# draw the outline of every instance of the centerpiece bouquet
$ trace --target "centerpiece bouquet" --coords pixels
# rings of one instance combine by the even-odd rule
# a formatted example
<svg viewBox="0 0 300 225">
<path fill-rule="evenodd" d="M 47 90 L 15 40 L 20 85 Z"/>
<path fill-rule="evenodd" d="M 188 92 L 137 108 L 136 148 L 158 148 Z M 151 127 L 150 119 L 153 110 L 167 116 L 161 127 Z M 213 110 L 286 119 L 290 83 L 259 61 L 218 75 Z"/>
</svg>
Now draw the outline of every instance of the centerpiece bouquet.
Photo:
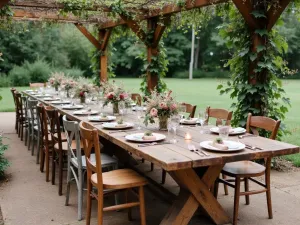
<svg viewBox="0 0 300 225">
<path fill-rule="evenodd" d="M 90 82 L 86 79 L 81 78 L 81 79 L 78 80 L 77 83 L 75 90 L 75 97 L 76 97 L 80 98 L 80 102 L 83 103 L 87 102 L 86 101 L 86 98 L 87 94 L 91 94 L 91 93 L 95 92 L 95 88 L 93 84 L 89 83 Z"/>
<path fill-rule="evenodd" d="M 119 114 L 119 103 L 122 102 L 125 104 L 125 108 L 126 107 L 130 105 L 130 99 L 129 95 L 122 86 L 118 86 L 115 82 L 107 82 L 102 85 L 103 87 L 104 94 L 105 98 L 103 106 L 105 106 L 109 104 L 110 102 L 113 106 L 113 113 L 115 114 Z"/>
<path fill-rule="evenodd" d="M 63 72 L 53 72 L 50 77 L 48 81 L 50 85 L 50 86 L 55 88 L 55 91 L 58 91 L 58 87 L 60 86 L 62 82 L 65 78 L 65 76 Z"/>
<path fill-rule="evenodd" d="M 145 116 L 144 123 L 146 126 L 150 123 L 155 123 L 155 118 L 159 118 L 159 129 L 162 130 L 167 130 L 168 119 L 172 116 L 178 114 L 178 107 L 179 103 L 175 101 L 173 97 L 171 97 L 172 90 L 166 93 L 159 93 L 156 91 L 154 91 L 150 93 L 152 94 L 147 98 L 146 104 L 147 104 Z"/>
<path fill-rule="evenodd" d="M 70 97 L 70 93 L 69 93 L 71 89 L 73 89 L 77 84 L 77 82 L 70 78 L 68 78 L 64 79 L 61 83 L 61 88 L 66 91 L 68 99 Z"/>
</svg>

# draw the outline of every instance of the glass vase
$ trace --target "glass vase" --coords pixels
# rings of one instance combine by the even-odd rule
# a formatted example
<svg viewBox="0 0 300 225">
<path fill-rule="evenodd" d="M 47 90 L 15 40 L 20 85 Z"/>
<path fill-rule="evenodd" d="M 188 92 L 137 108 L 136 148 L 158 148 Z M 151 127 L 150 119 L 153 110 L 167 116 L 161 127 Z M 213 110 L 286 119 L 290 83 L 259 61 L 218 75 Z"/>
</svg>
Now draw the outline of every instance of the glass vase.
<svg viewBox="0 0 300 225">
<path fill-rule="evenodd" d="M 114 114 L 118 115 L 119 113 L 119 106 L 118 102 L 114 102 L 116 103 L 113 103 L 113 114 L 116 115 Z"/>
<path fill-rule="evenodd" d="M 159 130 L 163 131 L 167 131 L 168 129 L 168 117 L 166 116 L 159 116 Z"/>
</svg>

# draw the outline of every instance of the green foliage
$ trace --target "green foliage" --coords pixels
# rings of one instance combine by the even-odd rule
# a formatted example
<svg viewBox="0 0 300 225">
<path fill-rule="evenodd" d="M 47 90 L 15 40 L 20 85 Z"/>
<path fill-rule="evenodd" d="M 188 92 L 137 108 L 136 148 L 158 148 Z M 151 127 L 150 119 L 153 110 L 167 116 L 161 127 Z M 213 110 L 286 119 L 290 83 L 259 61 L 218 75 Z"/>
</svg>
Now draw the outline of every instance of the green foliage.
<svg viewBox="0 0 300 225">
<path fill-rule="evenodd" d="M 240 14 L 234 7 L 229 8 L 229 22 L 224 24 L 220 30 L 220 35 L 227 40 L 227 46 L 234 51 L 232 58 L 228 60 L 226 66 L 229 66 L 232 74 L 231 79 L 226 85 L 218 85 L 221 94 L 230 93 L 230 97 L 237 100 L 231 105 L 234 109 L 234 118 L 232 122 L 234 126 L 245 126 L 248 113 L 250 112 L 254 115 L 262 115 L 277 119 L 283 120 L 290 104 L 289 99 L 285 97 L 285 93 L 282 87 L 282 83 L 278 78 L 281 74 L 289 72 L 281 57 L 287 45 L 284 40 L 274 28 L 270 33 L 263 29 L 255 30 L 254 33 L 258 34 L 266 45 L 260 45 L 256 48 L 256 52 L 250 52 L 252 46 L 250 40 L 251 33 Z M 255 62 L 252 66 L 254 66 L 254 74 L 248 75 L 250 63 Z M 261 12 L 251 13 L 258 18 L 262 17 Z M 283 135 L 285 126 L 281 126 L 279 137 Z"/>
<path fill-rule="evenodd" d="M 3 176 L 5 171 L 9 165 L 8 159 L 4 158 L 4 152 L 8 149 L 8 145 L 3 144 L 3 138 L 1 134 L 0 135 L 0 179 Z"/>
<path fill-rule="evenodd" d="M 0 87 L 7 87 L 11 86 L 12 83 L 10 78 L 4 74 L 1 74 L 0 72 Z"/>
<path fill-rule="evenodd" d="M 71 77 L 75 79 L 77 79 L 81 77 L 83 77 L 84 73 L 85 72 L 78 68 L 71 68 L 69 69 L 60 69 L 59 71 L 64 73 L 67 76 Z"/>
<path fill-rule="evenodd" d="M 29 76 L 27 68 L 22 66 L 15 66 L 9 73 L 9 75 L 8 75 L 12 82 L 13 86 L 28 86 L 30 82 L 30 76 Z"/>
<path fill-rule="evenodd" d="M 213 72 L 207 71 L 205 71 L 201 69 L 198 69 L 193 71 L 193 78 L 229 78 L 230 76 L 230 75 L 229 71 L 224 71 L 218 70 Z M 173 78 L 189 79 L 189 71 L 179 71 L 174 73 Z"/>
<path fill-rule="evenodd" d="M 37 60 L 36 62 L 30 63 L 26 61 L 23 65 L 27 70 L 28 75 L 30 78 L 30 82 L 33 83 L 40 83 L 47 82 L 49 78 L 50 72 L 51 74 L 51 69 L 48 63 L 43 60 Z"/>
</svg>

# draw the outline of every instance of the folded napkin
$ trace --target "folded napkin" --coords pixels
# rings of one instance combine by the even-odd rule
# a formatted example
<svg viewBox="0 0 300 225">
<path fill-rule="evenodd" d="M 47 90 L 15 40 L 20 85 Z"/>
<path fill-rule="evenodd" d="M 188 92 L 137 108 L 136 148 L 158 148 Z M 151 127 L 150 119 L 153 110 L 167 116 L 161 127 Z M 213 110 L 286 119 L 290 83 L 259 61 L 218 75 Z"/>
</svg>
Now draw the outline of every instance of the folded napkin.
<svg viewBox="0 0 300 225">
<path fill-rule="evenodd" d="M 125 123 L 121 124 L 115 124 L 115 127 L 118 128 L 123 128 L 127 127 L 127 124 Z"/>
<path fill-rule="evenodd" d="M 207 143 L 210 145 L 215 148 L 219 150 L 228 150 L 228 146 L 227 146 L 224 144 L 220 144 L 212 142 L 211 143 Z"/>
<path fill-rule="evenodd" d="M 142 139 L 145 140 L 152 140 L 150 141 L 155 140 L 156 140 L 156 137 L 154 136 L 143 136 Z"/>
</svg>

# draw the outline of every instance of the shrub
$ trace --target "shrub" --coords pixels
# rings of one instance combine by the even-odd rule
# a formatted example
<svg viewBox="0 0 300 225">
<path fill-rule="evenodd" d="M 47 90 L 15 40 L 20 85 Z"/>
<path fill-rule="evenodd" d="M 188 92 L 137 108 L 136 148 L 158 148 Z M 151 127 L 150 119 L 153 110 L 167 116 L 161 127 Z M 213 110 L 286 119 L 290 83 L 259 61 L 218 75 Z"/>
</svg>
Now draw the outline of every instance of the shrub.
<svg viewBox="0 0 300 225">
<path fill-rule="evenodd" d="M 4 174 L 4 172 L 9 165 L 9 164 L 8 160 L 4 158 L 4 152 L 8 149 L 8 145 L 4 145 L 3 142 L 3 138 L 1 134 L 0 136 L 0 176 L 1 178 Z"/>
<path fill-rule="evenodd" d="M 9 77 L 11 81 L 13 86 L 28 86 L 30 82 L 30 77 L 27 69 L 21 66 L 14 66 L 12 70 L 9 73 Z"/>
<path fill-rule="evenodd" d="M 219 70 L 217 71 L 211 72 L 200 70 L 194 70 L 193 73 L 193 78 L 228 78 L 230 74 L 229 75 L 229 71 L 223 71 Z M 189 78 L 189 71 L 177 71 L 173 76 L 173 78 L 179 78 L 183 79 L 185 78 Z"/>
<path fill-rule="evenodd" d="M 64 73 L 65 75 L 77 79 L 84 76 L 84 71 L 80 70 L 82 69 L 76 68 L 72 68 L 68 69 L 63 69 L 59 71 L 65 72 Z"/>
<path fill-rule="evenodd" d="M 4 74 L 0 74 L 0 87 L 9 87 L 11 86 L 11 82 L 12 83 L 10 78 Z"/>
<path fill-rule="evenodd" d="M 46 62 L 42 60 L 39 59 L 32 63 L 26 62 L 22 65 L 28 70 L 28 74 L 30 77 L 30 82 L 33 83 L 40 83 L 47 82 L 49 78 L 51 71 L 50 65 Z"/>
</svg>

